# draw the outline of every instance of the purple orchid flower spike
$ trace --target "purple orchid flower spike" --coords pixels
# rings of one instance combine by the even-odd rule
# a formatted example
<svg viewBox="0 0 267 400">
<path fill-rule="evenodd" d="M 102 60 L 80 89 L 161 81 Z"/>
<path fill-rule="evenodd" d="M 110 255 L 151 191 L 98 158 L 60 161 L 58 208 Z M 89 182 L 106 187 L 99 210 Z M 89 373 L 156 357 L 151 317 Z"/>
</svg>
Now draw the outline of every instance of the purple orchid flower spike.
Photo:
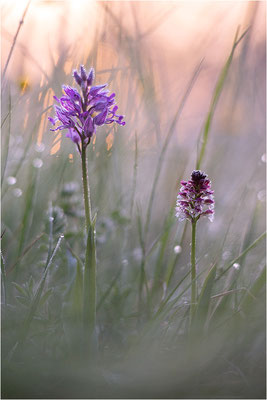
<svg viewBox="0 0 267 400">
<path fill-rule="evenodd" d="M 96 297 L 97 293 L 96 286 L 96 266 L 97 268 L 95 225 L 96 221 L 96 216 L 92 219 L 89 179 L 87 161 L 86 149 L 98 127 L 107 124 L 116 123 L 119 125 L 125 125 L 124 116 L 117 114 L 118 107 L 115 104 L 115 93 L 110 94 L 107 88 L 107 84 L 92 86 L 94 79 L 94 70 L 92 67 L 88 73 L 82 64 L 78 73 L 77 69 L 73 71 L 73 76 L 80 90 L 66 85 L 61 86 L 65 94 L 60 98 L 53 96 L 57 103 L 54 107 L 56 116 L 48 118 L 54 128 L 50 131 L 67 130 L 66 137 L 70 138 L 76 145 L 79 151 L 81 158 L 81 162 L 85 216 L 86 246 L 86 255 L 89 254 L 89 257 L 85 256 L 85 261 L 83 273 L 83 318 L 85 351 L 89 351 L 90 357 L 92 349 L 95 345 L 96 329 Z"/>
<path fill-rule="evenodd" d="M 206 174 L 198 170 L 194 170 L 191 175 L 191 179 L 187 181 L 181 181 L 181 188 L 177 196 L 176 209 L 176 216 L 180 221 L 187 219 L 191 222 L 192 231 L 191 252 L 191 295 L 190 318 L 190 330 L 193 325 L 198 295 L 197 286 L 196 263 L 196 231 L 197 221 L 203 216 L 207 216 L 212 221 L 214 217 L 214 199 L 213 192 L 211 189 L 211 183 Z"/>
<path fill-rule="evenodd" d="M 214 193 L 211 189 L 211 183 L 206 174 L 200 171 L 196 170 L 191 173 L 191 179 L 188 181 L 181 181 L 182 186 L 179 192 L 177 197 L 176 210 L 176 217 L 180 220 L 188 219 L 195 223 L 201 216 L 207 216 L 212 222 L 214 217 L 214 198 L 213 193 Z"/>
<path fill-rule="evenodd" d="M 79 73 L 74 69 L 73 76 L 77 84 L 81 89 L 81 95 L 77 89 L 64 85 L 62 87 L 64 94 L 61 98 L 54 97 L 58 104 L 54 106 L 55 110 L 55 117 L 47 117 L 54 127 L 51 131 L 67 129 L 66 137 L 69 137 L 77 146 L 81 154 L 81 147 L 87 147 L 97 127 L 115 122 L 119 125 L 125 126 L 124 116 L 116 114 L 118 108 L 115 104 L 115 93 L 110 94 L 106 88 L 107 84 L 92 86 L 95 74 L 93 68 L 87 73 L 85 67 L 81 64 Z"/>
</svg>

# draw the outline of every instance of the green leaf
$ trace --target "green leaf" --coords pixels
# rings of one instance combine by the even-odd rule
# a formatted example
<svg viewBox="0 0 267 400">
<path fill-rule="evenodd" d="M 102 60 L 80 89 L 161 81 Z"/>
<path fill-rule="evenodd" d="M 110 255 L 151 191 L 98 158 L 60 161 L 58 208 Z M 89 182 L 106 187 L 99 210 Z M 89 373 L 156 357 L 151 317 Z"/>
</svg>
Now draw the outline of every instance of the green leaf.
<svg viewBox="0 0 267 400">
<path fill-rule="evenodd" d="M 15 282 L 12 282 L 12 286 L 13 284 L 14 286 L 18 292 L 20 292 L 24 297 L 28 297 L 28 294 L 26 289 L 22 286 L 21 286 Z"/>
<path fill-rule="evenodd" d="M 27 307 L 29 307 L 30 303 L 30 299 L 28 297 L 20 296 L 16 296 L 16 300 L 23 305 Z"/>
<path fill-rule="evenodd" d="M 53 292 L 53 288 L 51 288 L 47 290 L 42 296 L 40 300 L 40 306 L 43 306 L 46 302 L 47 300 Z"/>
<path fill-rule="evenodd" d="M 52 263 L 53 259 L 59 248 L 63 236 L 61 236 L 58 241 L 56 246 L 47 264 L 40 281 L 36 291 L 30 305 L 28 313 L 24 321 L 21 332 L 19 342 L 22 343 L 25 339 L 27 336 L 31 324 L 39 305 L 46 279 L 49 268 Z"/>
</svg>

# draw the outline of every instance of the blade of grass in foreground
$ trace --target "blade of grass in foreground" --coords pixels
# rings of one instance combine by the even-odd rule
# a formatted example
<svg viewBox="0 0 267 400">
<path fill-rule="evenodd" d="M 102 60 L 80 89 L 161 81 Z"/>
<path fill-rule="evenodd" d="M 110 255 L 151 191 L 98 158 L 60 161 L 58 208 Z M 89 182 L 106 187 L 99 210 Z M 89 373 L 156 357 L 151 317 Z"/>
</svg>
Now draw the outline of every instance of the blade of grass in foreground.
<svg viewBox="0 0 267 400">
<path fill-rule="evenodd" d="M 215 87 L 212 99 L 208 113 L 205 121 L 203 130 L 200 134 L 199 141 L 202 140 L 202 145 L 197 158 L 196 166 L 196 170 L 199 170 L 201 166 L 205 152 L 208 140 L 211 124 L 213 119 L 217 104 L 221 94 L 226 81 L 227 76 L 232 62 L 235 50 L 237 46 L 246 34 L 248 30 L 247 30 L 241 35 L 239 39 L 237 39 L 238 35 L 239 29 L 238 29 L 235 36 L 233 45 L 229 56 L 220 74 L 219 78 Z"/>
<path fill-rule="evenodd" d="M 244 255 L 245 255 L 252 249 L 266 236 L 266 232 L 264 232 L 249 246 L 237 257 L 229 263 L 225 270 L 216 278 L 216 281 L 220 279 L 233 265 L 235 263 L 240 260 L 240 258 L 244 257 Z"/>
<path fill-rule="evenodd" d="M 38 184 L 38 172 L 30 165 L 29 180 L 29 184 L 25 196 L 25 205 L 23 214 L 22 219 L 20 235 L 18 241 L 17 259 L 19 259 L 21 255 L 23 250 L 24 244 L 27 240 L 28 233 L 30 232 L 30 228 L 32 220 L 33 213 L 36 197 L 36 188 Z M 19 267 L 19 261 L 15 267 L 15 281 L 16 279 Z"/>
<path fill-rule="evenodd" d="M 220 297 L 214 310 L 213 310 L 211 318 L 214 324 L 220 319 L 222 314 L 224 313 L 227 308 L 230 301 L 230 296 L 223 296 L 221 299 Z M 249 246 L 237 257 L 230 263 L 229 264 L 227 268 L 215 279 L 216 281 L 220 279 L 233 265 L 235 263 L 238 261 L 252 249 L 266 236 L 266 232 L 261 235 Z M 226 289 L 229 294 L 232 293 L 236 292 L 235 288 L 236 286 L 235 285 L 237 277 L 235 277 L 232 281 L 229 287 Z M 253 285 L 252 287 L 248 293 L 248 296 L 252 297 L 251 294 L 254 295 L 253 290 Z M 240 270 L 239 269 L 238 274 L 239 275 L 240 274 Z"/>
<path fill-rule="evenodd" d="M 178 283 L 175 287 L 167 297 L 160 305 L 157 311 L 152 317 L 146 324 L 143 329 L 143 332 L 139 336 L 136 342 L 136 344 L 140 343 L 142 339 L 146 337 L 150 337 L 150 335 L 153 335 L 157 327 L 164 319 L 173 308 L 173 307 L 181 298 L 191 287 L 191 280 L 177 296 L 172 301 L 171 298 L 186 279 L 190 275 L 191 271 L 189 270 L 185 275 Z M 206 270 L 203 270 L 197 275 L 195 279 L 198 280 L 199 278 Z"/>
<path fill-rule="evenodd" d="M 2 179 L 1 183 L 1 187 L 2 187 L 5 174 L 6 167 L 8 158 L 9 148 L 9 144 L 11 132 L 11 98 L 10 89 L 9 91 L 9 96 L 8 94 L 9 99 L 8 106 L 8 129 L 6 141 L 5 146 L 2 146 L 3 152 L 2 150 L 3 160 L 2 170 L 1 179 Z M 3 140 L 3 134 L 1 139 Z M 5 154 L 5 158 L 4 156 Z"/>
<path fill-rule="evenodd" d="M 54 258 L 60 246 L 61 242 L 64 237 L 65 236 L 61 235 L 58 240 L 54 250 L 46 266 L 41 279 L 38 286 L 31 304 L 30 307 L 27 318 L 26 318 L 24 323 L 20 341 L 22 342 L 25 340 L 29 330 L 32 321 L 39 304 L 48 272 Z"/>
<path fill-rule="evenodd" d="M 83 265 L 81 260 L 73 251 L 70 245 L 67 244 L 68 249 L 72 255 L 76 260 L 76 274 L 73 286 L 71 292 L 71 298 L 70 311 L 71 315 L 75 318 L 76 322 L 81 322 L 82 320 L 82 309 L 83 303 L 82 305 L 83 299 L 82 300 L 83 280 L 83 274 L 82 265 Z"/>
<path fill-rule="evenodd" d="M 43 274 L 33 298 L 29 308 L 28 312 L 21 329 L 18 340 L 7 356 L 7 359 L 10 361 L 14 354 L 19 348 L 23 343 L 27 337 L 32 321 L 40 303 L 41 298 L 49 269 L 56 254 L 60 246 L 62 240 L 64 236 L 62 234 L 58 240 L 54 250 L 48 262 L 45 267 Z"/>
<path fill-rule="evenodd" d="M 44 236 L 44 233 L 42 233 L 33 240 L 24 250 L 20 256 L 14 263 L 6 272 L 7 276 L 10 272 L 12 272 L 16 266 L 22 259 L 31 249 L 39 240 L 40 239 Z"/>
<path fill-rule="evenodd" d="M 3 301 L 3 302 L 5 306 L 7 302 L 6 293 L 6 273 L 5 264 L 5 260 L 3 256 L 2 251 L 0 252 L 1 258 L 1 281 L 2 285 Z"/>
<path fill-rule="evenodd" d="M 115 285 L 117 281 L 121 274 L 122 270 L 122 268 L 120 268 L 114 278 L 111 282 L 111 283 L 105 292 L 104 292 L 99 301 L 97 304 L 97 312 L 101 308 L 104 303 L 106 299 L 109 295 L 112 289 Z"/>
</svg>

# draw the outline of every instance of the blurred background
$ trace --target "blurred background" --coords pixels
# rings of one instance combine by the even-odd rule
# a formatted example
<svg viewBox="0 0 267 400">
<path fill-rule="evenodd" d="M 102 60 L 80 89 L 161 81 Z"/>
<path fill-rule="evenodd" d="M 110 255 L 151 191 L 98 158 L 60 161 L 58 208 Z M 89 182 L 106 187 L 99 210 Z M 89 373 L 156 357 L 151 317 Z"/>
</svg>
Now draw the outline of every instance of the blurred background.
<svg viewBox="0 0 267 400">
<path fill-rule="evenodd" d="M 182 353 L 186 328 L 184 312 L 188 309 L 190 291 L 179 286 L 176 304 L 170 315 L 165 312 L 150 339 L 132 354 L 130 350 L 149 320 L 145 307 L 146 291 L 139 285 L 141 266 L 145 265 L 149 290 L 153 291 L 152 308 L 153 313 L 190 268 L 190 229 L 174 218 L 174 208 L 180 179 L 190 179 L 202 141 L 203 128 L 214 97 L 217 82 L 231 52 L 235 37 L 247 32 L 235 48 L 213 116 L 201 169 L 208 174 L 215 192 L 216 210 L 214 223 L 200 220 L 197 235 L 197 263 L 199 272 L 204 272 L 216 263 L 221 272 L 265 231 L 266 105 L 266 3 L 262 1 L 228 1 L 222 2 L 194 1 L 45 1 L 3 0 L 1 4 L 2 128 L 2 257 L 6 279 L 2 287 L 2 327 L 3 358 L 6 362 L 16 341 L 16 335 L 40 278 L 50 246 L 54 247 L 60 235 L 65 234 L 46 283 L 47 294 L 37 314 L 24 350 L 25 371 L 37 374 L 37 390 L 20 370 L 21 360 L 5 364 L 4 387 L 6 399 L 21 393 L 38 397 L 38 389 L 45 396 L 65 396 L 68 389 L 74 399 L 78 395 L 88 397 L 87 377 L 91 374 L 92 395 L 102 397 L 111 391 L 113 397 L 131 394 L 143 397 L 155 396 L 186 397 L 202 395 L 211 398 L 226 396 L 264 398 L 264 313 L 265 301 L 262 296 L 253 319 L 237 324 L 208 343 L 196 352 L 197 362 L 177 363 L 176 355 L 188 361 L 187 353 Z M 89 173 L 93 212 L 97 211 L 98 303 L 98 330 L 105 368 L 96 370 L 77 362 L 72 330 L 65 319 L 73 283 L 77 277 L 76 253 L 83 259 L 84 250 L 83 233 L 84 217 L 79 153 L 64 132 L 51 132 L 47 116 L 53 116 L 54 95 L 61 97 L 63 83 L 74 86 L 72 70 L 82 64 L 96 71 L 95 85 L 108 82 L 110 91 L 115 92 L 119 113 L 125 115 L 126 127 L 100 127 L 88 149 Z M 238 260 L 214 290 L 214 296 L 227 289 L 250 288 L 265 268 L 265 241 L 261 241 Z M 60 378 L 56 367 L 52 371 L 64 387 L 38 374 L 36 364 L 44 362 L 49 371 L 51 359 L 65 366 Z M 225 313 L 237 313 L 246 293 L 240 289 L 225 306 Z M 191 386 L 190 378 L 202 370 L 205 364 L 207 373 Z M 13 282 L 28 290 L 29 300 L 18 298 L 25 296 Z M 54 218 L 52 244 L 48 225 L 52 214 Z M 248 325 L 251 329 L 243 339 L 236 340 L 241 331 L 245 334 Z M 154 351 L 161 360 L 154 369 Z M 165 384 L 154 383 L 160 375 Z M 230 329 L 235 339 L 229 339 Z M 217 356 L 220 349 L 225 356 Z"/>
</svg>

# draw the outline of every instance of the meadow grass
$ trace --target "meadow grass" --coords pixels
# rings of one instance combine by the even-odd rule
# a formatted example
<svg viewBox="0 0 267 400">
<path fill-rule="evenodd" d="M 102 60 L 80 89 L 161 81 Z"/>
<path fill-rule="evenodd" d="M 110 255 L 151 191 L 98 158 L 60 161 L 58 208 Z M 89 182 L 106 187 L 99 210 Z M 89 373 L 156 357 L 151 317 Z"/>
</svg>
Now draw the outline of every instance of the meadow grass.
<svg viewBox="0 0 267 400">
<path fill-rule="evenodd" d="M 250 64 L 241 72 L 239 49 L 249 32 L 237 33 L 224 63 L 218 68 L 214 91 L 208 94 L 211 101 L 198 136 L 190 131 L 187 140 L 182 140 L 180 123 L 184 109 L 201 75 L 205 60 L 200 61 L 185 77 L 182 93 L 177 93 L 176 107 L 167 107 L 167 124 L 162 113 L 164 99 L 160 98 L 156 79 L 157 73 L 143 39 L 150 35 L 166 16 L 160 17 L 145 32 L 140 29 L 134 5 L 135 34 L 126 31 L 112 5 L 100 2 L 99 7 L 112 29 L 112 42 L 120 51 L 117 62 L 96 70 L 96 80 L 105 78 L 118 96 L 118 105 L 125 115 L 126 127 L 101 128 L 87 150 L 88 173 L 90 183 L 92 216 L 95 216 L 97 264 L 96 333 L 95 351 L 88 354 L 84 346 L 83 304 L 90 302 L 90 295 L 83 289 L 85 276 L 84 266 L 89 258 L 83 199 L 81 159 L 72 142 L 63 135 L 61 145 L 55 154 L 50 153 L 62 136 L 50 132 L 46 121 L 53 102 L 51 88 L 59 97 L 62 83 L 73 85 L 72 75 L 65 72 L 64 66 L 71 62 L 74 69 L 80 62 L 75 52 L 61 48 L 51 74 L 47 74 L 44 85 L 34 85 L 27 90 L 20 91 L 7 76 L 2 91 L 2 229 L 1 233 L 2 321 L 2 398 L 265 398 L 265 210 L 263 196 L 265 169 L 261 158 L 264 152 L 264 128 L 260 120 L 253 117 L 255 98 L 242 89 L 251 75 Z M 187 222 L 179 222 L 175 216 L 175 205 L 180 179 L 188 179 L 195 166 L 204 170 L 212 181 L 216 203 L 214 223 L 201 219 L 197 226 L 196 265 L 197 301 L 193 320 L 190 327 L 190 251 L 191 233 Z M 94 44 L 84 60 L 87 69 L 98 62 L 98 46 L 110 26 L 95 30 Z M 239 103 L 241 118 L 228 108 L 235 94 L 239 73 L 244 80 L 235 101 Z M 257 110 L 257 116 L 265 113 L 264 108 Z"/>
</svg>

